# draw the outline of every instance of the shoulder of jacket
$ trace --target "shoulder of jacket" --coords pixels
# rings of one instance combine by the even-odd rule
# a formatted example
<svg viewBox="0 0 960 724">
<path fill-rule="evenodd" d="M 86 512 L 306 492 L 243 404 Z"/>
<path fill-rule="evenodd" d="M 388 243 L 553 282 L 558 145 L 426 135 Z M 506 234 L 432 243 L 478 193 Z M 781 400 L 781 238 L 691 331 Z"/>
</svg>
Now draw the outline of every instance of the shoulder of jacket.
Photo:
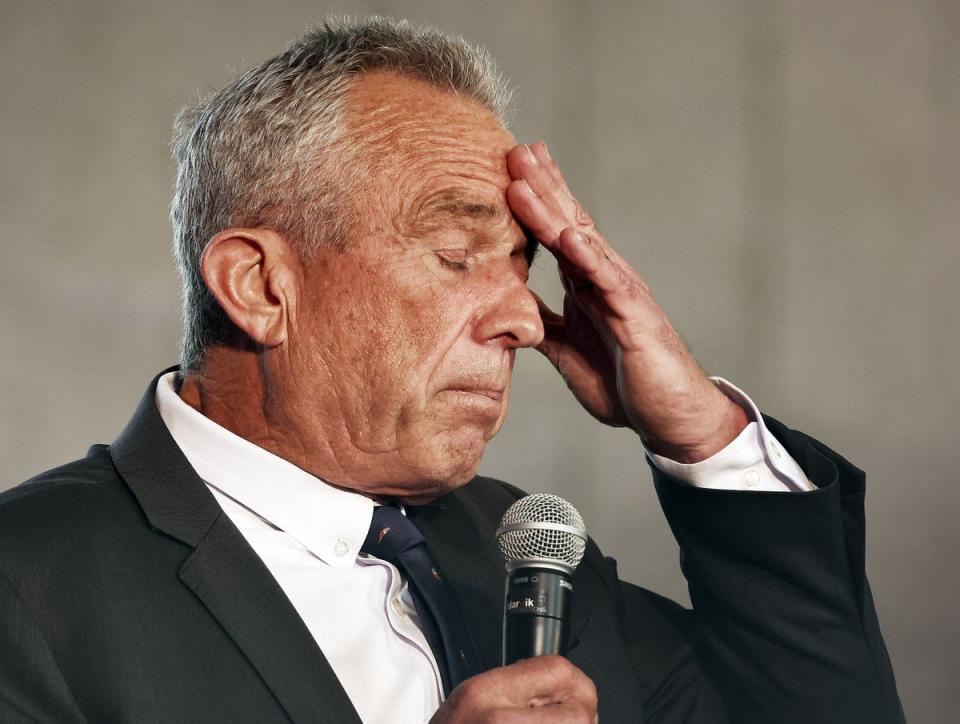
<svg viewBox="0 0 960 724">
<path fill-rule="evenodd" d="M 115 468 L 105 444 L 91 447 L 86 457 L 65 464 L 39 474 L 0 494 L 0 541 L 40 539 L 43 535 L 66 532 L 85 525 L 102 527 L 104 523 L 119 506 L 128 506 L 132 501 L 132 497 Z"/>
<path fill-rule="evenodd" d="M 105 445 L 92 445 L 85 457 L 61 465 L 38 474 L 0 494 L 0 506 L 7 505 L 13 501 L 37 495 L 42 495 L 48 491 L 65 486 L 99 484 L 118 476 L 109 454 L 109 447 Z"/>
</svg>

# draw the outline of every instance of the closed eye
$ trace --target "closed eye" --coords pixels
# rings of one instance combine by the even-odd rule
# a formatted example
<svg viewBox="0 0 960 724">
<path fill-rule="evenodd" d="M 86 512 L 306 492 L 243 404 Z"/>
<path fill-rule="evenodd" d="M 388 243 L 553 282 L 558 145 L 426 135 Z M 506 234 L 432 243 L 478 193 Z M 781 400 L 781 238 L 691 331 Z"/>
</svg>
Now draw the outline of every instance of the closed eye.
<svg viewBox="0 0 960 724">
<path fill-rule="evenodd" d="M 447 268 L 459 271 L 465 271 L 470 267 L 468 255 L 466 249 L 445 249 L 437 252 L 437 255 L 442 265 Z"/>
</svg>

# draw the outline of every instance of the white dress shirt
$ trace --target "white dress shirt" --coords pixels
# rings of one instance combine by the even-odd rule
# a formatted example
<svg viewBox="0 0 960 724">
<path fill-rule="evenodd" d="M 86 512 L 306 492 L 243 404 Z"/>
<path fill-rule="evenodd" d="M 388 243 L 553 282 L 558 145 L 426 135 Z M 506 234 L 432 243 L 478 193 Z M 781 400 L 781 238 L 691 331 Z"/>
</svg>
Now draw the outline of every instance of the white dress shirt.
<svg viewBox="0 0 960 724">
<path fill-rule="evenodd" d="M 712 381 L 725 395 L 744 409 L 750 421 L 737 437 L 723 449 L 704 461 L 691 464 L 680 463 L 647 450 L 647 454 L 659 469 L 682 482 L 697 487 L 747 491 L 802 492 L 816 489 L 797 463 L 768 430 L 756 405 L 743 391 L 721 377 L 711 377 Z"/>
<path fill-rule="evenodd" d="M 394 565 L 359 553 L 371 522 L 374 504 L 369 498 L 334 487 L 283 459 L 230 432 L 186 404 L 175 392 L 173 371 L 160 378 L 155 396 L 159 412 L 177 445 L 223 509 L 278 582 L 324 654 L 363 721 L 420 724 L 429 720 L 443 700 L 442 683 L 434 656 L 419 626 L 418 618 L 403 577 Z M 706 461 L 684 465 L 647 451 L 654 464 L 673 477 L 694 486 L 743 490 L 798 491 L 814 489 L 798 466 L 767 430 L 753 402 L 741 391 L 721 378 L 712 378 L 721 390 L 746 410 L 752 421 L 732 443 Z"/>
<path fill-rule="evenodd" d="M 419 627 L 415 609 L 399 571 L 391 564 L 359 553 L 371 523 L 374 501 L 361 495 L 337 489 L 290 463 L 228 431 L 183 402 L 174 389 L 174 372 L 160 378 L 156 396 L 157 407 L 172 437 L 225 512 L 270 571 L 310 631 L 363 721 L 420 724 L 429 720 L 442 701 L 442 681 L 430 647 Z"/>
</svg>

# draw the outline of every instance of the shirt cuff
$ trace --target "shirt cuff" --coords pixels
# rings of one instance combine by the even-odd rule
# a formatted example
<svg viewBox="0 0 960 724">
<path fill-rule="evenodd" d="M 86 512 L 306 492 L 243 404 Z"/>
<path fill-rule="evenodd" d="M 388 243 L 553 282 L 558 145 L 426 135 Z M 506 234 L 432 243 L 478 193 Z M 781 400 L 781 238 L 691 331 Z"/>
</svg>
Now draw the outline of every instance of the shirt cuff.
<svg viewBox="0 0 960 724">
<path fill-rule="evenodd" d="M 751 420 L 741 433 L 724 448 L 706 460 L 690 464 L 681 463 L 656 454 L 644 446 L 647 455 L 662 472 L 683 483 L 696 487 L 742 491 L 800 492 L 816 490 L 801 468 L 766 427 L 758 408 L 744 392 L 723 378 L 711 377 L 712 381 L 725 395 L 744 409 Z"/>
</svg>

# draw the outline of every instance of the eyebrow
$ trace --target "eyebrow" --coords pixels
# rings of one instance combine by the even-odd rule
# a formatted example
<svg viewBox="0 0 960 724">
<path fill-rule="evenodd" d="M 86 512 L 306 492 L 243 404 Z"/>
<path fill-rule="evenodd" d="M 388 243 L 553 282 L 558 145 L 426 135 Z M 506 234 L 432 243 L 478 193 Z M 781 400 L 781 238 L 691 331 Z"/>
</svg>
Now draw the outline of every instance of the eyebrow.
<svg viewBox="0 0 960 724">
<path fill-rule="evenodd" d="M 488 220 L 500 216 L 503 212 L 501 208 L 494 204 L 470 200 L 455 192 L 446 192 L 432 199 L 423 205 L 417 213 L 418 220 L 423 220 L 438 216 L 456 216 L 479 220 Z"/>
<path fill-rule="evenodd" d="M 478 220 L 489 220 L 497 217 L 503 213 L 502 208 L 494 204 L 469 200 L 456 190 L 451 190 L 440 194 L 424 203 L 418 211 L 416 217 L 419 222 L 429 221 L 439 216 L 463 217 Z M 522 248 L 528 264 L 532 264 L 539 254 L 540 248 L 539 242 L 526 228 L 521 225 L 524 233 L 524 238 L 516 247 Z"/>
</svg>

